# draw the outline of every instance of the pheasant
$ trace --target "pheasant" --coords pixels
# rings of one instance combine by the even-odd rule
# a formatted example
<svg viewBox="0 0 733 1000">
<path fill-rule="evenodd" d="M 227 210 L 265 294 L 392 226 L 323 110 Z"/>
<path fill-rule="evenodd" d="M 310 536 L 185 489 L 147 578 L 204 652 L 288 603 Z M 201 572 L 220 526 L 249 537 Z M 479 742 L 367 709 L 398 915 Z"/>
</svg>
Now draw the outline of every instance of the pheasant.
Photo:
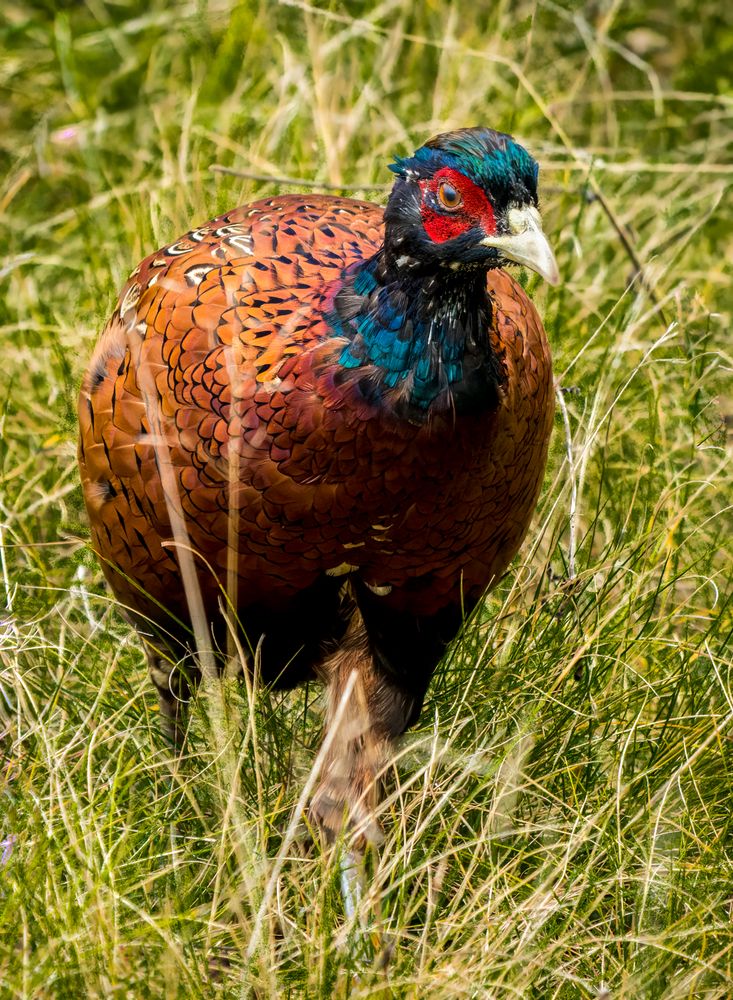
<svg viewBox="0 0 733 1000">
<path fill-rule="evenodd" d="M 504 572 L 528 530 L 542 481 L 553 417 L 551 358 L 540 318 L 525 292 L 502 267 L 517 262 L 557 284 L 558 270 L 537 210 L 538 163 L 509 135 L 480 127 L 444 133 L 389 166 L 396 176 L 386 207 L 341 197 L 292 195 L 267 198 L 226 213 L 146 258 L 132 273 L 93 354 L 81 388 L 79 464 L 93 544 L 114 594 L 140 633 L 169 733 L 179 740 L 185 701 L 201 670 L 191 630 L 213 650 L 227 647 L 226 608 L 257 655 L 263 682 L 284 690 L 315 678 L 326 683 L 328 749 L 311 808 L 316 821 L 331 837 L 349 823 L 373 835 L 377 777 L 394 740 L 417 720 L 433 672 L 467 614 Z"/>
</svg>

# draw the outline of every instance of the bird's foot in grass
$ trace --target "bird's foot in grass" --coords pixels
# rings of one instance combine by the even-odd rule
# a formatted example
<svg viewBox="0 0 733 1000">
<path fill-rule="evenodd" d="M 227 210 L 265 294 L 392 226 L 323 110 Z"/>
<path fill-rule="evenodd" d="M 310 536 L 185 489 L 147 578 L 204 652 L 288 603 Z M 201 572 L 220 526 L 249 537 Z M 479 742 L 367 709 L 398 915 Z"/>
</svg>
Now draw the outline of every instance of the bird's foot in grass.
<svg viewBox="0 0 733 1000">
<path fill-rule="evenodd" d="M 346 833 L 357 851 L 362 851 L 369 846 L 378 846 L 383 840 L 383 833 L 376 815 L 376 808 L 379 797 L 377 770 L 363 760 L 364 753 L 362 748 L 348 748 L 343 753 L 329 758 L 324 766 L 321 779 L 310 803 L 309 814 L 313 823 L 322 833 L 328 843 L 333 843 Z"/>
<path fill-rule="evenodd" d="M 146 652 L 150 677 L 158 693 L 161 731 L 176 754 L 182 750 L 186 736 L 191 686 L 190 678 L 180 663 L 172 663 L 165 657 L 147 647 Z"/>
</svg>

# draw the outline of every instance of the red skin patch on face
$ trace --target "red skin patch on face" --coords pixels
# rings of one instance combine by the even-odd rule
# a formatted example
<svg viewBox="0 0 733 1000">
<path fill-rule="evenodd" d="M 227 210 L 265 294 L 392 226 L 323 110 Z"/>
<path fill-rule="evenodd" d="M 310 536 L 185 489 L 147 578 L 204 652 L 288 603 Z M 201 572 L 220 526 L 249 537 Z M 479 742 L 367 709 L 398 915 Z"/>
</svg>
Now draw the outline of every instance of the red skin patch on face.
<svg viewBox="0 0 733 1000">
<path fill-rule="evenodd" d="M 434 242 L 441 243 L 455 238 L 473 227 L 480 225 L 488 236 L 496 232 L 494 211 L 484 191 L 458 170 L 447 167 L 437 172 L 431 179 L 419 181 L 423 197 L 421 214 L 425 231 Z M 436 208 L 440 204 L 437 193 L 440 181 L 448 181 L 462 196 L 462 205 L 453 212 Z M 433 197 L 427 198 L 430 193 Z"/>
</svg>

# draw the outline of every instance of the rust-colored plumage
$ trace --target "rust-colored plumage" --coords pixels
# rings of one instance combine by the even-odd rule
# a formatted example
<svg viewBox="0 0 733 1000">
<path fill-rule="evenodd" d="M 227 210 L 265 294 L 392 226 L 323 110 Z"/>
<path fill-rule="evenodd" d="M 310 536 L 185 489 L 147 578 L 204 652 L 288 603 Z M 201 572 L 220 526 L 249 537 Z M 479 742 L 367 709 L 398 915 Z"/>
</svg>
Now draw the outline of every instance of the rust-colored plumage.
<svg viewBox="0 0 733 1000">
<path fill-rule="evenodd" d="M 470 207 L 460 154 L 469 139 L 509 173 L 500 151 L 522 149 L 490 130 L 468 130 L 432 140 L 429 162 L 397 161 L 398 178 L 387 214 L 375 205 L 341 198 L 297 195 L 272 198 L 233 210 L 145 259 L 131 275 L 95 351 L 80 393 L 80 469 L 94 545 L 114 593 L 142 632 L 163 709 L 173 723 L 196 664 L 190 653 L 190 613 L 172 521 L 184 523 L 207 619 L 220 649 L 226 647 L 219 603 L 226 592 L 252 648 L 260 642 L 263 679 L 284 688 L 318 675 L 329 684 L 332 716 L 352 671 L 358 673 L 314 803 L 314 813 L 327 829 L 337 829 L 347 806 L 353 820 L 367 818 L 374 777 L 390 741 L 416 720 L 433 670 L 468 610 L 507 567 L 526 533 L 540 488 L 554 410 L 550 357 L 541 321 L 521 287 L 496 265 L 521 254 L 501 250 L 518 226 L 472 218 L 469 230 L 442 200 L 436 204 L 449 221 L 442 229 L 426 214 L 441 170 Z M 490 196 L 493 219 L 536 203 L 536 189 L 519 202 L 510 176 L 506 195 L 466 161 L 465 177 Z M 476 234 L 466 240 L 468 230 L 493 241 L 475 261 Z"/>
</svg>

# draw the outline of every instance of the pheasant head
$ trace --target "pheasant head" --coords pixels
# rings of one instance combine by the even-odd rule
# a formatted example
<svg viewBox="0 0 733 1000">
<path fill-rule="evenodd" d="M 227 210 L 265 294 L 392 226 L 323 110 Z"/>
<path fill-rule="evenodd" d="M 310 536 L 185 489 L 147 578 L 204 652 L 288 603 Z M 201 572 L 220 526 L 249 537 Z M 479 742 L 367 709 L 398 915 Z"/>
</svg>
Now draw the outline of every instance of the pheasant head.
<svg viewBox="0 0 733 1000">
<path fill-rule="evenodd" d="M 334 336 L 344 343 L 338 361 L 345 377 L 375 406 L 388 408 L 417 424 L 440 412 L 483 412 L 498 405 L 503 372 L 490 344 L 492 310 L 485 273 L 513 262 L 528 266 L 554 285 L 559 279 L 556 260 L 542 229 L 537 196 L 538 165 L 528 152 L 507 135 L 484 127 L 439 134 L 407 158 L 397 158 L 391 168 L 397 175 L 386 209 L 384 244 L 374 256 L 351 267 L 339 287 L 329 320 Z"/>
<path fill-rule="evenodd" d="M 543 231 L 537 205 L 538 165 L 528 152 L 508 135 L 487 128 L 479 127 L 445 133 L 432 138 L 411 157 L 399 158 L 389 168 L 398 175 L 385 214 L 385 252 L 397 268 L 408 267 L 425 271 L 441 268 L 486 270 L 513 262 L 532 268 L 553 285 L 559 281 L 557 264 Z"/>
</svg>

